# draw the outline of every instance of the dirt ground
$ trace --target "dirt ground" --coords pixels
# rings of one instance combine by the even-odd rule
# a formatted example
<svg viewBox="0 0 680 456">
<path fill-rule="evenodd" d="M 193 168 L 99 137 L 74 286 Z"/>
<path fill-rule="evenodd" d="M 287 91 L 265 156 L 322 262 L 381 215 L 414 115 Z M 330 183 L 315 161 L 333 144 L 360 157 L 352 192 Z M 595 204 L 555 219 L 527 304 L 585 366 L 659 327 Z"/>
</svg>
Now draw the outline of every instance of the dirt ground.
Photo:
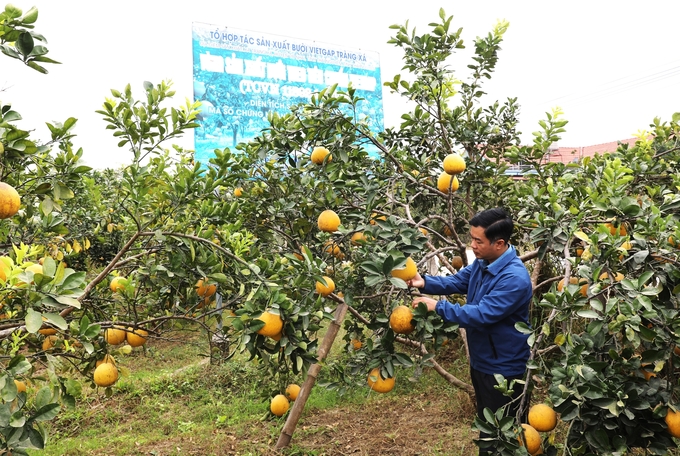
<svg viewBox="0 0 680 456">
<path fill-rule="evenodd" d="M 409 398 L 400 397 L 395 399 L 369 403 L 357 410 L 351 409 L 337 409 L 305 417 L 292 441 L 297 447 L 320 451 L 325 455 L 477 455 L 477 448 L 471 440 L 477 435 L 471 429 L 471 420 L 474 413 L 474 407 L 467 395 L 460 392 L 452 398 L 437 397 L 433 394 L 424 393 L 415 397 Z M 450 400 L 456 401 L 455 407 L 446 402 Z"/>
<path fill-rule="evenodd" d="M 438 396 L 432 393 L 423 393 L 410 397 L 386 395 L 360 406 L 313 412 L 305 412 L 297 427 L 289 448 L 280 451 L 274 450 L 282 424 L 272 427 L 271 421 L 256 424 L 247 435 L 232 436 L 227 430 L 215 430 L 210 443 L 203 439 L 193 439 L 189 437 L 173 437 L 162 443 L 156 442 L 152 445 L 140 445 L 139 454 L 163 456 L 170 455 L 236 455 L 297 456 L 307 455 L 328 456 L 359 455 L 363 456 L 432 455 L 453 455 L 468 456 L 477 454 L 477 448 L 472 441 L 477 435 L 470 427 L 475 408 L 465 393 L 459 392 L 447 397 Z"/>
</svg>

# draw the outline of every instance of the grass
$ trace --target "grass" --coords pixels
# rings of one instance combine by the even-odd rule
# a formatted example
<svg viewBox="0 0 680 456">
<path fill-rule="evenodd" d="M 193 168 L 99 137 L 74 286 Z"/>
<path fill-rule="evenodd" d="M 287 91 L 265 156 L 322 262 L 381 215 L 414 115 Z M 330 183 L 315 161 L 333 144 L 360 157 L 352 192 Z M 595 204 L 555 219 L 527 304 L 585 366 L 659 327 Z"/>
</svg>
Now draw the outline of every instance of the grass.
<svg viewBox="0 0 680 456">
<path fill-rule="evenodd" d="M 45 450 L 31 455 L 166 455 L 281 454 L 294 455 L 333 454 L 337 445 L 356 445 L 369 439 L 378 439 L 380 445 L 400 447 L 404 439 L 412 440 L 408 424 L 385 423 L 384 429 L 375 423 L 387 417 L 393 421 L 410 412 L 429 420 L 427 413 L 463 417 L 462 425 L 437 430 L 437 441 L 428 443 L 430 454 L 475 454 L 466 452 L 452 453 L 447 440 L 465 441 L 472 448 L 470 425 L 472 414 L 464 395 L 431 370 L 425 370 L 416 383 L 405 380 L 415 372 L 401 369 L 394 393 L 380 395 L 363 386 L 352 388 L 344 395 L 317 386 L 312 391 L 290 447 L 281 453 L 271 453 L 286 419 L 273 417 L 268 410 L 268 398 L 276 388 L 264 376 L 263 366 L 238 356 L 222 364 L 210 365 L 202 355 L 206 348 L 205 342 L 195 335 L 189 339 L 170 342 L 152 341 L 146 349 L 137 349 L 130 355 L 116 361 L 130 373 L 115 384 L 113 396 L 107 398 L 102 391 L 85 388 L 74 409 L 64 411 L 48 425 L 50 439 Z M 342 356 L 342 343 L 337 339 L 331 357 Z M 454 359 L 450 362 L 454 369 L 468 370 L 464 362 Z M 379 454 L 360 449 L 358 454 Z"/>
</svg>

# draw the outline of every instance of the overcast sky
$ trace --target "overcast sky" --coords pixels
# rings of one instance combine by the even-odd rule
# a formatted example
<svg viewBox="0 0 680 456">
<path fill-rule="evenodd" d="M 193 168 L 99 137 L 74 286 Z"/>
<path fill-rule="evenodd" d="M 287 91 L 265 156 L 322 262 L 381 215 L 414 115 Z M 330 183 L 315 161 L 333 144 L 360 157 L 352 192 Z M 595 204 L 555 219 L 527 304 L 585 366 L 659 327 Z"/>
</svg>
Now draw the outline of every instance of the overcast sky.
<svg viewBox="0 0 680 456">
<path fill-rule="evenodd" d="M 437 21 L 439 8 L 443 6 L 457 28 L 462 26 L 467 49 L 459 53 L 451 65 L 462 70 L 455 75 L 464 79 L 475 37 L 489 33 L 498 18 L 510 21 L 496 73 L 486 88 L 493 100 L 517 96 L 522 107 L 520 129 L 528 142 L 539 121 L 553 106 L 561 106 L 570 122 L 559 146 L 584 146 L 628 138 L 651 123 L 656 115 L 667 121 L 680 107 L 680 55 L 678 51 L 677 20 L 680 15 L 680 1 L 602 1 L 598 0 L 561 2 L 535 1 L 395 1 L 345 0 L 336 2 L 299 0 L 279 1 L 272 0 L 171 2 L 154 0 L 81 1 L 73 0 L 12 0 L 25 11 L 36 5 L 40 12 L 36 30 L 48 39 L 49 56 L 63 65 L 48 65 L 49 75 L 41 75 L 14 60 L 0 55 L 0 102 L 11 105 L 25 117 L 20 127 L 34 130 L 37 138 L 48 138 L 45 122 L 62 121 L 69 117 L 77 117 L 75 145 L 84 149 L 86 163 L 99 168 L 114 167 L 130 161 L 130 151 L 118 148 L 100 115 L 95 113 L 113 88 L 120 90 L 130 83 L 136 96 L 141 98 L 143 81 L 173 80 L 176 91 L 175 106 L 193 97 L 191 37 L 192 22 L 201 22 L 376 51 L 380 54 L 383 82 L 392 79 L 402 66 L 400 49 L 386 43 L 394 32 L 387 27 L 409 21 L 421 34 L 427 30 L 427 23 Z M 398 126 L 401 114 L 407 109 L 399 97 L 384 90 L 385 127 Z M 177 144 L 193 149 L 192 133 Z"/>
</svg>

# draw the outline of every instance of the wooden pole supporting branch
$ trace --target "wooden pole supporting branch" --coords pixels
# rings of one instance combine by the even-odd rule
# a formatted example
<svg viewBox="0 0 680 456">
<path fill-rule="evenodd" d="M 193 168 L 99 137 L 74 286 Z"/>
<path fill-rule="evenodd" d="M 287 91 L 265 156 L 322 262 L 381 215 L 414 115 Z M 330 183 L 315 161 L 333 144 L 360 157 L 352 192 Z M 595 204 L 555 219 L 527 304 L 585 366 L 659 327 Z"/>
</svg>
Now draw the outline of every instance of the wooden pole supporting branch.
<svg viewBox="0 0 680 456">
<path fill-rule="evenodd" d="M 280 449 L 288 446 L 305 406 L 318 375 L 321 369 L 321 364 L 329 352 L 338 333 L 346 314 L 348 308 L 347 304 L 343 301 L 336 307 L 334 318 L 330 324 L 325 336 L 317 353 L 317 358 L 318 362 L 309 367 L 307 376 L 295 401 L 277 442 L 276 448 Z"/>
</svg>

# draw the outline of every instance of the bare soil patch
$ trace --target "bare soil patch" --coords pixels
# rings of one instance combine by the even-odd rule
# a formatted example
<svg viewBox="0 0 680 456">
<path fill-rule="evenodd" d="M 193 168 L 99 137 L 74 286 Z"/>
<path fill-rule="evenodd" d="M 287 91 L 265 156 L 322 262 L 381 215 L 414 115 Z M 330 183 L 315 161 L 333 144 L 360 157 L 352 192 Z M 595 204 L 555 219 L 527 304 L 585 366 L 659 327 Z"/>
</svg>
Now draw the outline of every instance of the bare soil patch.
<svg viewBox="0 0 680 456">
<path fill-rule="evenodd" d="M 475 408 L 466 394 L 459 392 L 448 396 L 431 393 L 422 393 L 411 397 L 386 395 L 359 406 L 346 407 L 328 410 L 306 412 L 299 423 L 289 448 L 279 451 L 274 449 L 284 420 L 254 423 L 248 435 L 235 435 L 227 429 L 216 429 L 211 437 L 169 436 L 168 440 L 139 446 L 139 454 L 150 454 L 164 456 L 179 454 L 188 455 L 239 455 L 258 454 L 270 456 L 279 455 L 324 455 L 328 456 L 355 455 L 389 455 L 455 455 L 468 456 L 477 454 L 477 448 L 472 441 L 477 434 L 470 428 Z"/>
</svg>

